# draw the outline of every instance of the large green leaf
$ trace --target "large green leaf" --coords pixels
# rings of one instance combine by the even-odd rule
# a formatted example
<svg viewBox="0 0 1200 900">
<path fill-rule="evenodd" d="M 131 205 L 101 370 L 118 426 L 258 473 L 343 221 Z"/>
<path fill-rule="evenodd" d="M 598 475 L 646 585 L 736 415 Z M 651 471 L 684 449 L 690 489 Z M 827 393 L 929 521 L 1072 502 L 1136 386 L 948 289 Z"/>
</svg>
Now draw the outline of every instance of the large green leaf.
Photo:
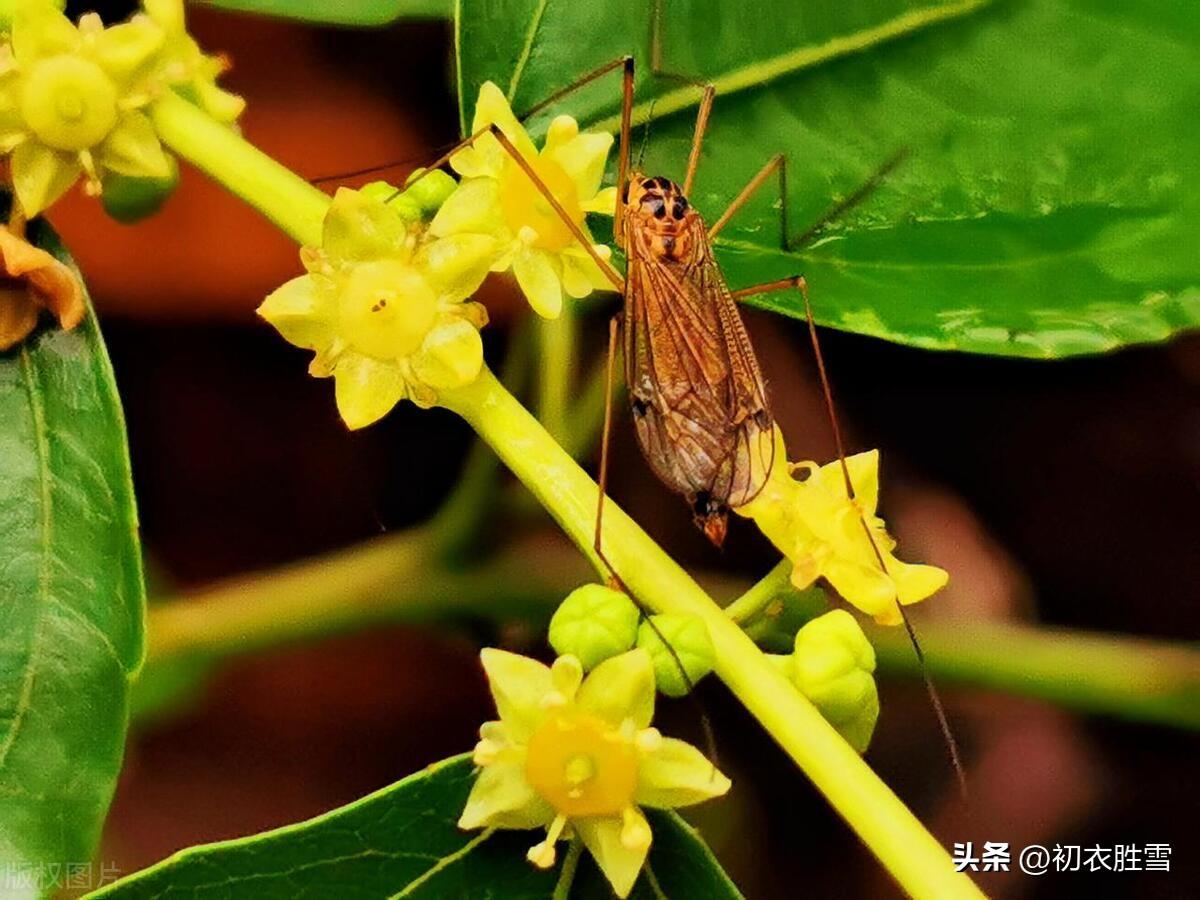
<svg viewBox="0 0 1200 900">
<path fill-rule="evenodd" d="M 452 12 L 453 0 L 337 0 L 333 3 L 328 0 L 206 0 L 210 5 L 230 10 L 307 21 L 315 24 L 366 27 L 374 27 L 386 25 L 402 18 L 449 18 Z"/>
<path fill-rule="evenodd" d="M 110 364 L 92 314 L 72 333 L 46 327 L 20 347 L 0 355 L 0 844 L 0 870 L 17 880 L 5 886 L 28 896 L 14 885 L 52 888 L 73 865 L 89 864 L 121 765 L 126 730 L 129 680 L 142 661 L 144 601 L 137 528 L 123 418 Z M 34 228 L 35 241 L 65 259 L 65 254 L 47 228 Z"/>
<path fill-rule="evenodd" d="M 774 181 L 764 187 L 717 241 L 730 284 L 744 286 L 803 272 L 809 280 L 818 319 L 828 325 L 923 347 L 1037 357 L 1096 352 L 1156 340 L 1200 324 L 1200 143 L 1195 140 L 1196 97 L 1200 97 L 1200 19 L 1191 0 L 998 0 L 994 3 L 869 0 L 854 3 L 771 0 L 735 5 L 716 0 L 670 0 L 662 5 L 661 43 L 664 68 L 717 83 L 719 93 L 692 199 L 711 222 L 773 153 L 787 152 L 791 235 L 800 235 L 900 150 L 909 154 L 881 185 L 797 252 L 780 251 L 779 203 Z M 636 121 L 644 121 L 657 97 L 645 170 L 681 177 L 690 143 L 697 89 L 650 75 L 651 5 L 641 0 L 577 3 L 566 0 L 462 0 L 459 28 L 460 92 L 468 118 L 480 83 L 489 78 L 508 90 L 518 113 L 621 53 L 632 53 L 639 63 Z M 600 128 L 615 129 L 620 93 L 615 73 L 554 106 Z M 790 315 L 804 314 L 798 295 L 785 291 L 751 301 Z"/>
<path fill-rule="evenodd" d="M 474 777 L 470 757 L 462 756 L 444 761 L 354 803 L 308 821 L 251 837 L 187 849 L 155 866 L 89 895 L 90 900 L 128 900 L 164 897 L 198 900 L 291 900 L 298 897 L 336 897 L 340 900 L 382 900 L 386 898 L 548 898 L 558 882 L 560 872 L 536 870 L 525 858 L 525 852 L 539 837 L 533 832 L 498 832 L 489 837 L 460 831 L 454 824 L 464 805 Z M 739 898 L 739 894 L 695 832 L 674 814 L 651 812 L 650 819 L 654 834 L 650 863 L 661 889 L 670 897 Z M 597 869 L 586 859 L 579 867 L 570 897 L 611 897 Z M 651 900 L 656 895 L 643 876 L 631 896 Z"/>
</svg>

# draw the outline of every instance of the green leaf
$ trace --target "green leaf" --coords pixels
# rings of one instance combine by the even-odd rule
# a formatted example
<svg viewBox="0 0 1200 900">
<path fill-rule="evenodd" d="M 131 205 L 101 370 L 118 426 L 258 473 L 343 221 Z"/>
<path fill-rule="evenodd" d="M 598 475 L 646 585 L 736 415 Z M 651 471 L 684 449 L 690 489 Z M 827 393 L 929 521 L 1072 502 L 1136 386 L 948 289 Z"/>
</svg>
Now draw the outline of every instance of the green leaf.
<svg viewBox="0 0 1200 900">
<path fill-rule="evenodd" d="M 297 19 L 316 24 L 364 27 L 374 27 L 386 25 L 402 18 L 415 19 L 448 19 L 452 14 L 453 0 L 338 0 L 334 2 L 327 0 L 208 0 L 209 5 L 233 11 L 246 12 L 283 18 Z"/>
<path fill-rule="evenodd" d="M 246 838 L 190 848 L 90 895 L 91 900 L 129 900 L 156 897 L 235 900 L 289 900 L 301 896 L 367 900 L 386 898 L 549 898 L 560 872 L 535 869 L 525 858 L 526 850 L 544 836 L 539 832 L 463 832 L 455 826 L 475 776 L 469 755 L 448 759 L 351 804 L 308 821 Z M 650 863 L 661 889 L 671 897 L 737 898 L 741 897 L 696 833 L 675 814 L 650 811 L 649 815 L 654 834 Z M 609 897 L 612 893 L 586 854 L 576 874 L 571 897 Z M 631 896 L 648 900 L 656 896 L 644 875 Z M 560 843 L 560 865 L 567 846 Z"/>
<path fill-rule="evenodd" d="M 108 356 L 92 313 L 71 333 L 47 325 L 22 345 L 0 356 L 0 620 L 0 871 L 45 890 L 71 865 L 91 861 L 121 764 L 126 730 L 129 682 L 143 655 L 144 599 L 137 528 L 123 417 Z M 69 259 L 48 228 L 33 225 L 30 238 L 69 263 Z"/>
<path fill-rule="evenodd" d="M 1057 357 L 1162 340 L 1200 323 L 1200 260 L 1195 237 L 1200 221 L 1200 143 L 1195 140 L 1195 102 L 1200 93 L 1200 20 L 1189 0 L 997 0 L 993 3 L 890 0 L 819 4 L 772 0 L 733 6 L 717 0 L 673 0 L 662 5 L 661 54 L 665 69 L 716 82 L 718 94 L 691 200 L 711 224 L 772 154 L 787 153 L 790 234 L 799 237 L 901 150 L 908 154 L 874 191 L 793 253 L 781 250 L 778 188 L 769 180 L 717 239 L 717 251 L 731 286 L 740 287 L 806 273 L 818 320 L 827 325 L 922 347 L 1032 357 Z M 462 0 L 459 27 L 460 96 L 468 119 L 480 84 L 490 78 L 508 92 L 518 113 L 619 54 L 633 54 L 639 64 L 634 122 L 645 121 L 656 98 L 645 171 L 683 178 L 699 90 L 650 74 L 651 4 L 630 0 L 601 4 L 538 0 Z M 620 91 L 616 72 L 556 104 L 533 123 L 543 131 L 549 115 L 568 111 L 586 124 L 616 130 Z M 800 296 L 789 291 L 758 296 L 751 304 L 802 317 Z"/>
</svg>

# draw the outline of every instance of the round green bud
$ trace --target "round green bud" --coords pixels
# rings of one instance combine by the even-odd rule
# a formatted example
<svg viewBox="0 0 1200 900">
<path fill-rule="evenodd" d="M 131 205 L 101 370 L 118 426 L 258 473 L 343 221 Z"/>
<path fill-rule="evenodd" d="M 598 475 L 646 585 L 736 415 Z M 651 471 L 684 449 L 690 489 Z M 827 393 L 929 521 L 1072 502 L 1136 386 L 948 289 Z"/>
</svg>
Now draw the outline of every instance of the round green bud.
<svg viewBox="0 0 1200 900">
<path fill-rule="evenodd" d="M 174 156 L 166 155 L 171 174 L 161 178 L 132 176 L 111 172 L 103 176 L 101 199 L 103 207 L 108 215 L 121 223 L 130 224 L 155 214 L 179 184 L 179 168 Z"/>
<path fill-rule="evenodd" d="M 852 746 L 861 752 L 868 746 L 879 712 L 879 702 L 876 684 L 872 675 L 875 668 L 875 653 L 854 617 L 844 610 L 835 610 L 809 622 L 797 632 L 792 660 L 792 677 L 797 687 Z"/>
<path fill-rule="evenodd" d="M 424 214 L 431 215 L 437 211 L 458 185 L 453 177 L 441 169 L 431 171 L 424 175 L 424 169 L 418 169 L 408 178 L 403 196 L 412 200 Z"/>
<path fill-rule="evenodd" d="M 382 181 L 376 181 L 365 185 L 359 189 L 359 193 L 368 198 L 382 202 L 397 215 L 406 222 L 419 222 L 422 218 L 422 211 L 419 205 L 411 198 L 392 185 Z"/>
<path fill-rule="evenodd" d="M 564 599 L 552 618 L 549 627 L 549 642 L 558 654 L 576 656 L 586 670 L 590 670 L 603 661 L 631 649 L 637 636 L 639 613 L 635 603 L 624 593 L 599 584 L 588 584 L 576 589 Z"/>
<path fill-rule="evenodd" d="M 660 692 L 669 697 L 681 697 L 687 694 L 690 688 L 711 671 L 716 658 L 707 625 L 698 617 L 685 614 L 659 614 L 642 623 L 637 632 L 637 645 L 650 653 L 654 665 L 656 682 Z M 664 639 L 670 647 L 664 646 Z"/>
</svg>

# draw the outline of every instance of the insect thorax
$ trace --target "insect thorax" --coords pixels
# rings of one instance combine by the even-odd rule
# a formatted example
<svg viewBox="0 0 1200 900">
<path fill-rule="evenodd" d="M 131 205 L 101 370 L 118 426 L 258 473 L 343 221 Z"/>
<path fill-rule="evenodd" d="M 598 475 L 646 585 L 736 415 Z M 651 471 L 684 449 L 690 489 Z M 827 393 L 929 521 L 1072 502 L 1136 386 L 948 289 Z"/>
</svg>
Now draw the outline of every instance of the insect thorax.
<svg viewBox="0 0 1200 900">
<path fill-rule="evenodd" d="M 634 174 L 627 183 L 623 200 L 627 234 L 630 240 L 639 240 L 646 252 L 665 262 L 688 262 L 699 247 L 693 237 L 694 230 L 702 225 L 696 211 L 691 207 L 679 186 L 665 177 L 647 177 Z"/>
</svg>

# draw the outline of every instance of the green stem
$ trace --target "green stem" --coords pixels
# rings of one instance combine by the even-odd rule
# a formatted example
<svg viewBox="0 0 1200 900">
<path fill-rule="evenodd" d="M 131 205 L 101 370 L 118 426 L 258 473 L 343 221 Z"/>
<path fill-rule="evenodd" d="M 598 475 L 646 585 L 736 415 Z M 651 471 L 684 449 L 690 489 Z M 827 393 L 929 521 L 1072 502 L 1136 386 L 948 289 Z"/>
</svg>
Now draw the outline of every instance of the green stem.
<svg viewBox="0 0 1200 900">
<path fill-rule="evenodd" d="M 767 608 L 773 601 L 794 590 L 790 580 L 792 565 L 788 560 L 784 559 L 747 591 L 725 608 L 726 615 L 734 622 L 743 626 L 755 618 Z"/>
<path fill-rule="evenodd" d="M 245 140 L 235 131 L 217 122 L 195 106 L 172 92 L 151 104 L 150 114 L 157 132 L 162 141 L 178 154 L 200 168 L 231 191 L 255 207 L 301 245 L 320 246 L 324 219 L 330 200 L 328 196 Z"/>
<path fill-rule="evenodd" d="M 654 611 L 692 614 L 706 622 L 715 648 L 715 672 L 809 777 L 902 886 L 914 896 L 948 898 L 982 896 L 970 879 L 955 870 L 948 853 L 893 793 L 724 612 L 718 605 L 614 503 L 605 504 L 604 552 L 633 594 Z M 486 368 L 474 384 L 443 397 L 443 403 L 463 416 L 547 508 L 574 542 L 598 563 L 590 547 L 599 488 Z"/>
<path fill-rule="evenodd" d="M 568 900 L 583 849 L 583 843 L 576 837 L 571 840 L 568 850 L 563 862 L 561 871 L 552 895 L 551 900 Z"/>
<path fill-rule="evenodd" d="M 1139 639 L 994 622 L 930 622 L 917 625 L 929 675 L 942 683 L 965 683 L 1040 699 L 1083 711 L 1116 714 L 1128 719 L 1154 722 L 1200 730 L 1200 648 Z M 868 630 L 882 672 L 919 676 L 918 661 L 903 630 L 873 627 Z"/>
<path fill-rule="evenodd" d="M 578 340 L 579 322 L 571 301 L 567 299 L 560 315 L 555 319 L 537 318 L 538 357 L 539 371 L 535 409 L 542 424 L 556 440 L 561 442 L 565 436 L 575 368 Z"/>
</svg>

